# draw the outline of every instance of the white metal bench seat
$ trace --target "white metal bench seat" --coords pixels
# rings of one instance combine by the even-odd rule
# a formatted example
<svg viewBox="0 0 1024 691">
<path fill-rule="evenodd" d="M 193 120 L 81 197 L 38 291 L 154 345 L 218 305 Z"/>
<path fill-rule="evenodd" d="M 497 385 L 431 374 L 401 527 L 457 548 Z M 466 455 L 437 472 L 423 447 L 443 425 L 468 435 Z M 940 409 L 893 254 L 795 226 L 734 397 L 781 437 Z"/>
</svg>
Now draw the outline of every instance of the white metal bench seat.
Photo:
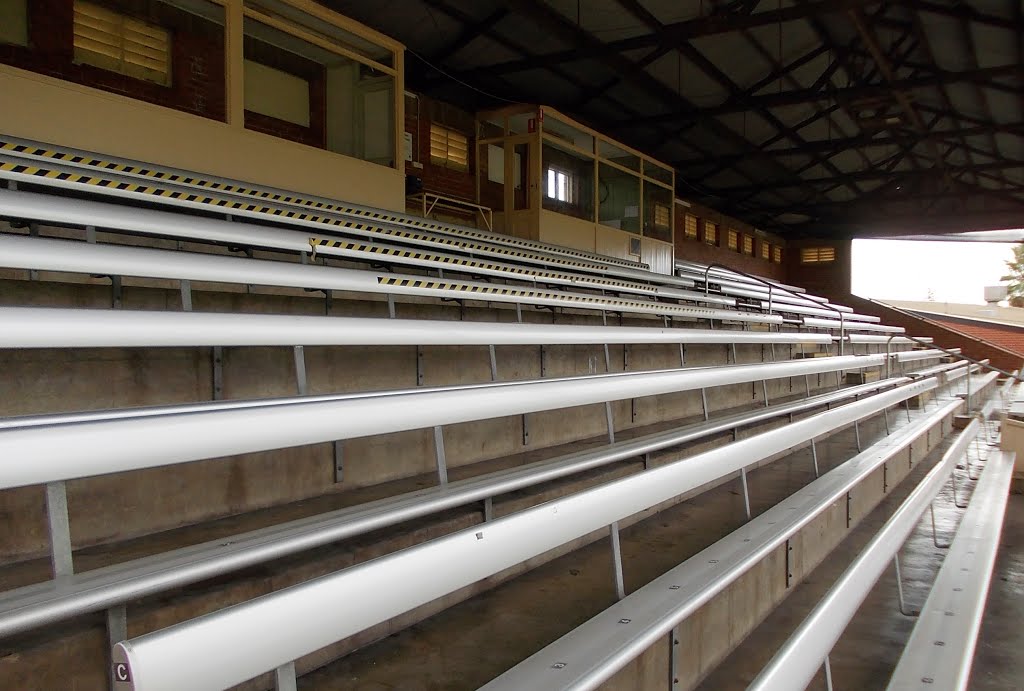
<svg viewBox="0 0 1024 691">
<path fill-rule="evenodd" d="M 937 385 L 933 380 L 910 384 L 659 467 L 562 498 L 332 574 L 115 645 L 114 663 L 127 665 L 131 681 L 124 687 L 155 691 L 186 688 L 198 690 L 224 688 L 282 666 L 302 656 L 641 511 L 786 450 L 813 437 L 850 424 Z M 430 579 L 408 579 L 408 573 L 432 573 Z M 266 632 L 258 637 L 244 636 L 251 631 Z M 454 566 L 439 571 L 438 563 Z M 245 638 L 245 646 L 234 644 Z"/>
<path fill-rule="evenodd" d="M 893 378 L 746 412 L 717 417 L 664 432 L 643 435 L 627 441 L 619 441 L 597 449 L 576 452 L 514 468 L 401 495 L 163 553 L 0 593 L 0 638 L 54 622 L 230 572 L 399 523 L 537 485 L 599 467 L 778 418 L 839 404 L 910 383 L 908 378 Z M 103 412 L 74 416 L 77 421 L 103 419 Z M 47 416 L 53 424 L 61 416 Z"/>
<path fill-rule="evenodd" d="M 522 689 L 544 689 L 548 691 L 582 691 L 597 688 L 633 659 L 668 634 L 680 623 L 717 595 L 882 465 L 908 447 L 921 433 L 941 421 L 960 406 L 960 402 L 952 400 L 879 441 L 753 519 L 743 526 L 631 594 L 531 656 L 484 686 L 480 691 L 518 691 Z"/>
</svg>

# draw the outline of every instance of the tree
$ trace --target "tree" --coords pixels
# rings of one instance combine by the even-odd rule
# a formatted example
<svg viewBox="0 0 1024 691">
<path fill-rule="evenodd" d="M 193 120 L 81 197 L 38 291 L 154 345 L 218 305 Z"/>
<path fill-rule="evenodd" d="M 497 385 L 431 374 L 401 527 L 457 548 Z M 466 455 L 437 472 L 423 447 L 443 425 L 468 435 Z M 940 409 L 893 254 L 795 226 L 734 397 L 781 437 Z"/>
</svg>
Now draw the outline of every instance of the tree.
<svg viewBox="0 0 1024 691">
<path fill-rule="evenodd" d="M 999 280 L 1008 282 L 1008 297 L 1011 303 L 1016 307 L 1024 298 L 1024 242 L 1014 247 L 1013 251 L 1014 255 L 1012 260 L 1006 262 L 1009 273 L 1003 276 Z"/>
</svg>

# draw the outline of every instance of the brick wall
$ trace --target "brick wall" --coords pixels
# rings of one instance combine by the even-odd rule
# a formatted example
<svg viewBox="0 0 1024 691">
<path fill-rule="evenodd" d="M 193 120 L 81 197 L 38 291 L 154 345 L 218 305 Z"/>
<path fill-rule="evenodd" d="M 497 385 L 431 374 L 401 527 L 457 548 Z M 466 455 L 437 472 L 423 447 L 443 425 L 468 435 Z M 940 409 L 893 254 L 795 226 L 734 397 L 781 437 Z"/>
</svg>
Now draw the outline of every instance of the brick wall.
<svg viewBox="0 0 1024 691">
<path fill-rule="evenodd" d="M 28 3 L 29 23 L 29 46 L 0 45 L 0 62 L 20 68 L 217 120 L 225 120 L 224 44 L 222 28 L 193 15 L 160 3 L 147 10 L 148 3 L 133 1 L 109 3 L 110 8 L 157 23 L 171 30 L 172 42 L 171 66 L 171 84 L 167 86 L 126 76 L 99 68 L 74 62 L 73 39 L 73 0 L 32 0 Z"/>
<path fill-rule="evenodd" d="M 467 137 L 470 152 L 468 170 L 463 171 L 432 163 L 430 159 L 430 128 L 432 107 L 436 102 L 424 96 L 419 96 L 418 108 L 406 108 L 405 119 L 405 131 L 413 134 L 413 161 L 421 163 L 422 169 L 411 165 L 406 165 L 406 174 L 422 179 L 423 190 L 467 201 L 476 201 L 476 192 L 474 158 L 475 139 L 473 129 L 464 125 L 458 126 L 449 124 L 453 119 L 438 124 L 460 132 Z M 473 118 L 471 114 L 462 112 L 457 120 L 464 122 L 472 122 Z M 455 110 L 450 106 L 445 106 L 445 110 Z"/>
<path fill-rule="evenodd" d="M 851 280 L 851 241 L 847 239 L 827 238 L 809 238 L 790 243 L 784 262 L 786 269 L 786 282 L 804 288 L 811 293 L 833 298 L 841 304 L 846 296 L 850 294 Z M 802 264 L 801 259 L 801 250 L 808 247 L 833 247 L 835 251 L 835 261 L 822 264 Z"/>
<path fill-rule="evenodd" d="M 688 208 L 676 204 L 675 215 L 675 258 L 706 264 L 715 263 L 740 271 L 781 281 L 786 281 L 784 264 L 763 259 L 761 253 L 761 244 L 767 242 L 770 246 L 773 240 L 778 244 L 777 239 L 754 234 L 754 229 L 739 221 L 723 215 L 708 208 L 697 205 Z M 694 239 L 685 237 L 685 217 L 687 213 L 698 218 L 698 237 Z M 718 225 L 716 244 L 711 245 L 704 241 L 704 224 L 707 220 Z M 739 251 L 728 249 L 727 228 L 732 228 L 739 232 L 738 245 Z M 754 238 L 754 252 L 753 256 L 742 253 L 744 233 Z"/>
</svg>

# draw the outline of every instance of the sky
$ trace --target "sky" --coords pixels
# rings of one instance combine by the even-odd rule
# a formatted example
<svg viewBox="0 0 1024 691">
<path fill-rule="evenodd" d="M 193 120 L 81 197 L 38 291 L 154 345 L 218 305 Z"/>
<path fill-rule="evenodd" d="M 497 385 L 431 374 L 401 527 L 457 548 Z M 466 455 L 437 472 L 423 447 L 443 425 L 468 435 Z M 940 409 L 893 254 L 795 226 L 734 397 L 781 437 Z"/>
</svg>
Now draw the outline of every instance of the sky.
<svg viewBox="0 0 1024 691">
<path fill-rule="evenodd" d="M 859 239 L 853 241 L 852 256 L 852 292 L 862 297 L 903 300 L 929 300 L 966 304 L 984 304 L 983 286 L 1000 285 L 999 278 L 1006 273 L 1005 261 L 1012 258 L 1014 245 L 1010 243 L 911 241 Z"/>
</svg>

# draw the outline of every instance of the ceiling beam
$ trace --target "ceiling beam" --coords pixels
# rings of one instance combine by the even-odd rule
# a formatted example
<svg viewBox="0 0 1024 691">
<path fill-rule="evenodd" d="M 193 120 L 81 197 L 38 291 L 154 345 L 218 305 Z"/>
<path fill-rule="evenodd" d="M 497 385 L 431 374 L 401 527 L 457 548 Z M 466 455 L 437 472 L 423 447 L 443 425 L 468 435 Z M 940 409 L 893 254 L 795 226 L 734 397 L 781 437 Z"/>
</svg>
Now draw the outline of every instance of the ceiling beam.
<svg viewBox="0 0 1024 691">
<path fill-rule="evenodd" d="M 757 184 L 718 188 L 717 192 L 725 194 L 736 194 L 781 189 L 806 185 L 836 185 L 843 181 L 836 177 L 807 178 L 799 182 L 783 181 L 767 181 Z M 866 181 L 890 178 L 909 179 L 924 176 L 934 176 L 942 174 L 941 169 L 931 168 L 930 169 L 893 171 L 877 170 L 868 170 L 845 173 L 840 177 L 850 181 Z M 946 166 L 948 172 L 993 171 L 1024 168 L 1024 160 L 999 160 L 970 166 Z"/>
<path fill-rule="evenodd" d="M 1007 125 L 981 126 L 944 130 L 931 130 L 925 133 L 905 133 L 882 135 L 876 132 L 829 140 L 812 140 L 801 146 L 766 150 L 766 154 L 778 157 L 793 157 L 806 155 L 811 151 L 824 153 L 831 157 L 846 150 L 899 145 L 910 143 L 918 143 L 928 138 L 940 141 L 970 136 L 983 135 L 989 132 L 1005 132 L 1024 136 L 1024 124 L 1020 125 Z M 673 162 L 674 166 L 680 169 L 694 168 L 711 165 L 732 165 L 744 159 L 745 155 L 736 154 L 727 156 L 715 155 L 707 157 L 680 160 Z M 951 112 L 948 117 L 956 117 Z"/>
<path fill-rule="evenodd" d="M 978 81 L 990 77 L 1012 75 L 1024 75 L 1024 64 L 1014 63 L 1005 65 L 961 71 L 938 70 L 928 75 L 895 79 L 891 84 L 867 84 L 834 89 L 801 89 L 751 96 L 745 101 L 731 98 L 719 105 L 686 111 L 677 111 L 658 114 L 639 119 L 621 120 L 616 125 L 672 123 L 699 116 L 715 116 L 748 111 L 751 105 L 770 108 L 794 105 L 816 104 L 831 101 L 849 104 L 861 99 L 889 96 L 895 91 L 909 91 L 956 83 Z"/>
<path fill-rule="evenodd" d="M 746 15 L 738 14 L 712 14 L 666 25 L 663 32 L 647 34 L 609 42 L 600 42 L 586 46 L 574 46 L 568 49 L 470 69 L 459 74 L 460 79 L 480 74 L 502 75 L 530 70 L 582 59 L 600 59 L 637 49 L 652 48 L 700 37 L 733 32 L 744 29 L 775 25 L 812 16 L 844 11 L 851 8 L 877 5 L 882 0 L 818 0 L 804 5 L 767 10 Z"/>
</svg>

